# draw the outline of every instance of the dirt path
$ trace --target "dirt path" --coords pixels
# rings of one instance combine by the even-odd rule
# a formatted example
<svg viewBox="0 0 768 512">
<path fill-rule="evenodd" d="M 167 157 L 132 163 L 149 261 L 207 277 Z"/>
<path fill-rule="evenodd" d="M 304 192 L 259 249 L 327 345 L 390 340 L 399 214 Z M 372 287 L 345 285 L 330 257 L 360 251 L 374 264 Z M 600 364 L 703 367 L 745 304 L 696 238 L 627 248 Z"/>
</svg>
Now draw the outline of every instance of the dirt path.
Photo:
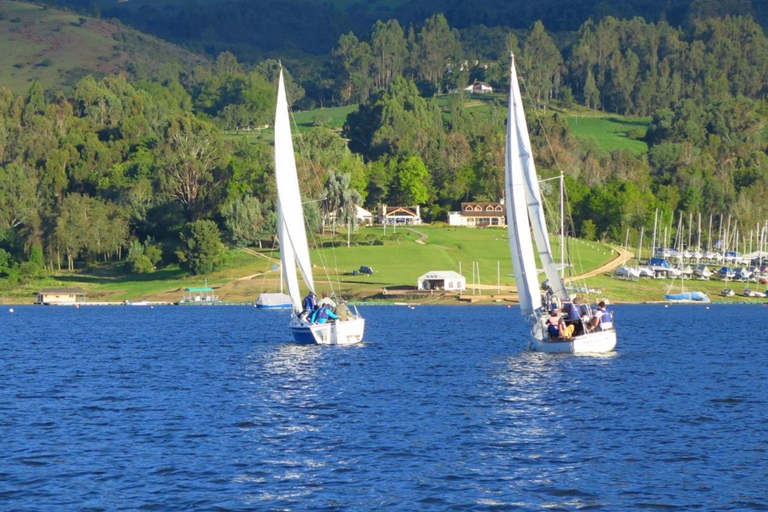
<svg viewBox="0 0 768 512">
<path fill-rule="evenodd" d="M 607 263 L 600 267 L 591 271 L 565 279 L 566 283 L 567 283 L 606 273 L 614 269 L 620 265 L 622 261 L 628 260 L 634 257 L 634 253 L 619 247 L 611 246 L 618 253 L 617 256 Z"/>
<path fill-rule="evenodd" d="M 425 233 L 412 228 L 404 228 L 418 235 L 420 237 L 414 241 L 417 243 L 423 245 L 425 245 L 428 238 L 428 235 Z"/>
<path fill-rule="evenodd" d="M 242 251 L 248 254 L 255 256 L 260 257 L 272 262 L 279 263 L 277 259 L 267 256 L 252 249 L 246 247 L 241 249 Z M 235 281 L 242 281 L 252 279 L 259 276 L 264 275 L 264 271 L 259 273 L 253 274 L 242 277 L 235 279 Z"/>
</svg>

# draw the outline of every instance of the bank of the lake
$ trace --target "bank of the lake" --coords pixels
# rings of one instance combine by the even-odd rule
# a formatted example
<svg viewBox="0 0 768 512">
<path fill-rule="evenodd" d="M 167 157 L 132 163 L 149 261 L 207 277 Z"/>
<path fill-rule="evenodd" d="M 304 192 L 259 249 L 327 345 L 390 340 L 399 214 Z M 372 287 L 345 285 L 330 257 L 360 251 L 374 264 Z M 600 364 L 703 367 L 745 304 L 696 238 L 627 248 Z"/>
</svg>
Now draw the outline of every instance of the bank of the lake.
<svg viewBox="0 0 768 512">
<path fill-rule="evenodd" d="M 505 229 L 479 229 L 455 228 L 442 225 L 428 225 L 408 228 L 364 228 L 351 235 L 348 248 L 346 232 L 320 237 L 318 241 L 325 248 L 313 251 L 313 261 L 325 263 L 314 268 L 317 289 L 338 292 L 352 301 L 372 303 L 471 304 L 515 304 L 517 298 Z M 228 303 L 252 303 L 261 293 L 280 291 L 279 254 L 276 249 L 252 247 L 228 250 L 225 263 L 220 270 L 204 276 L 191 276 L 174 265 L 144 274 L 127 274 L 122 263 L 99 264 L 83 269 L 30 279 L 13 288 L 0 287 L 0 304 L 32 304 L 37 290 L 52 287 L 76 287 L 85 291 L 88 302 L 121 303 L 128 301 L 147 301 L 159 303 L 172 303 L 180 301 L 186 288 L 210 286 L 219 300 Z M 614 303 L 641 303 L 662 301 L 667 290 L 679 291 L 682 283 L 664 279 L 647 279 L 629 281 L 613 278 L 613 270 L 632 256 L 619 247 L 576 239 L 567 239 L 568 249 L 580 266 L 572 270 L 574 274 L 585 276 L 588 287 L 603 290 L 593 298 L 605 298 Z M 442 292 L 421 292 L 414 290 L 419 276 L 434 270 L 452 270 L 461 272 L 467 278 L 467 288 L 461 301 L 457 294 Z M 765 291 L 765 285 L 712 281 L 685 280 L 686 290 L 699 290 L 708 294 L 713 301 L 764 302 L 762 298 L 738 297 L 748 285 L 758 291 Z M 729 299 L 718 296 L 725 286 L 735 289 L 737 296 Z M 553 238 L 553 253 L 559 253 L 559 239 Z M 361 266 L 373 268 L 373 274 L 358 272 Z"/>
</svg>

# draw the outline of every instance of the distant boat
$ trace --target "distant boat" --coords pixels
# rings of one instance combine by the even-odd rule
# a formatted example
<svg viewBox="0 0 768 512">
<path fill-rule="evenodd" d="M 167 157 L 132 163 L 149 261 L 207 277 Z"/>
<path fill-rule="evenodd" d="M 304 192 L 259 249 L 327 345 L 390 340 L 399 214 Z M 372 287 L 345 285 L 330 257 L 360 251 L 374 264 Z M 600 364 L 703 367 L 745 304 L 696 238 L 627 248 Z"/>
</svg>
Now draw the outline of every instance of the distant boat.
<svg viewBox="0 0 768 512">
<path fill-rule="evenodd" d="M 124 305 L 131 306 L 148 306 L 149 304 L 150 303 L 146 300 L 142 300 L 140 301 L 126 301 L 125 300 Z"/>
<path fill-rule="evenodd" d="M 253 305 L 259 309 L 292 309 L 292 303 L 289 295 L 282 293 L 261 293 Z"/>
<path fill-rule="evenodd" d="M 734 290 L 727 288 L 723 290 L 722 289 L 721 295 L 724 297 L 733 297 L 735 294 Z"/>
<path fill-rule="evenodd" d="M 666 301 L 674 303 L 709 303 L 710 301 L 709 297 L 705 293 L 697 291 L 693 291 L 691 292 L 683 292 L 676 294 L 671 294 L 669 293 L 665 295 Z"/>
<path fill-rule="evenodd" d="M 283 278 L 282 265 L 280 265 L 280 293 L 271 292 L 261 293 L 254 303 L 254 306 L 259 309 L 278 309 L 283 310 L 288 309 L 292 309 L 293 305 L 291 299 L 291 297 L 283 292 Z"/>
<path fill-rule="evenodd" d="M 548 309 L 552 300 L 569 301 L 570 297 L 553 259 L 541 198 L 538 178 L 532 156 L 532 152 L 513 55 L 510 66 L 510 86 L 506 135 L 505 168 L 505 191 L 509 241 L 520 305 L 521 314 L 530 328 L 529 343 L 530 350 L 550 353 L 606 353 L 615 349 L 617 337 L 615 329 L 606 322 L 605 328 L 565 339 L 551 337 L 546 326 L 549 319 Z M 539 258 L 546 274 L 548 283 L 546 298 L 542 297 L 538 280 L 532 232 L 536 242 Z"/>
<path fill-rule="evenodd" d="M 278 235 L 283 276 L 291 299 L 292 313 L 289 328 L 296 342 L 304 344 L 330 344 L 347 345 L 362 342 L 365 325 L 365 319 L 357 313 L 348 320 L 322 323 L 311 323 L 302 313 L 302 298 L 300 293 L 298 275 L 299 271 L 308 290 L 314 291 L 313 273 L 306 233 L 291 131 L 289 114 L 282 69 L 280 69 L 279 76 L 274 130 L 275 162 L 275 173 L 278 203 Z"/>
<path fill-rule="evenodd" d="M 693 271 L 693 274 L 700 279 L 707 280 L 711 277 L 712 273 L 706 265 L 701 264 L 696 266 Z"/>
</svg>

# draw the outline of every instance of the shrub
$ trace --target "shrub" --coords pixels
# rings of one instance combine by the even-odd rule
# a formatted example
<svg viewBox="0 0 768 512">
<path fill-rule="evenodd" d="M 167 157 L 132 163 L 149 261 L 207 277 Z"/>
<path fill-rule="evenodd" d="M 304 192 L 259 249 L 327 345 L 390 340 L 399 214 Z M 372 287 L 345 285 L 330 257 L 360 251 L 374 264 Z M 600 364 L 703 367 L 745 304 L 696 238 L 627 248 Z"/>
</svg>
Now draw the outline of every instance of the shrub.
<svg viewBox="0 0 768 512">
<path fill-rule="evenodd" d="M 201 220 L 187 224 L 184 232 L 180 235 L 182 246 L 177 253 L 182 268 L 196 275 L 209 273 L 217 269 L 223 262 L 225 248 L 221 241 L 221 235 L 218 227 L 215 222 L 208 220 Z"/>
</svg>

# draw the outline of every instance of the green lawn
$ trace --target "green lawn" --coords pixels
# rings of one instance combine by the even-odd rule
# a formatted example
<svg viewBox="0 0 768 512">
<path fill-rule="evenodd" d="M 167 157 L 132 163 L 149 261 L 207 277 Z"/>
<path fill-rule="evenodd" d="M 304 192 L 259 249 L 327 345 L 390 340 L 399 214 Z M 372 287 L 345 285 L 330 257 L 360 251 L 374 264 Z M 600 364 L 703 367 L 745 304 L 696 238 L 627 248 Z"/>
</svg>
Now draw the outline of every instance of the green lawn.
<svg viewBox="0 0 768 512">
<path fill-rule="evenodd" d="M 633 118 L 607 114 L 602 115 L 571 113 L 564 116 L 573 134 L 580 138 L 594 140 L 598 147 L 606 151 L 613 151 L 619 149 L 627 149 L 637 155 L 646 153 L 648 149 L 646 142 L 629 138 L 630 133 L 634 132 L 644 135 L 651 118 Z"/>
<path fill-rule="evenodd" d="M 473 229 L 467 228 L 454 228 L 442 225 L 429 226 L 418 226 L 413 229 L 428 236 L 423 244 L 416 243 L 419 235 L 406 228 L 396 228 L 401 240 L 388 242 L 382 246 L 340 247 L 313 252 L 313 262 L 327 261 L 330 268 L 336 268 L 347 282 L 375 284 L 379 286 L 416 285 L 417 278 L 430 270 L 449 270 L 460 271 L 471 282 L 473 262 L 479 264 L 480 284 L 497 285 L 497 268 L 501 285 L 513 285 L 514 281 L 506 229 L 500 228 Z M 569 242 L 574 254 L 574 265 L 582 268 L 573 270 L 579 273 L 600 266 L 616 254 L 609 248 L 597 243 Z M 372 276 L 346 276 L 362 265 L 371 266 L 375 272 Z M 370 234 L 383 235 L 383 228 L 367 228 L 360 231 L 362 235 Z M 559 240 L 553 240 L 553 251 L 559 255 Z M 392 236 L 392 227 L 387 227 L 387 236 Z"/>
<path fill-rule="evenodd" d="M 433 270 L 460 270 L 471 284 L 473 261 L 479 265 L 480 284 L 497 285 L 497 267 L 501 286 L 513 285 L 514 281 L 505 229 L 491 228 L 484 229 L 452 228 L 442 225 L 415 227 L 418 233 L 402 227 L 395 229 L 389 227 L 385 236 L 383 228 L 363 228 L 354 237 L 382 240 L 384 244 L 316 249 L 311 252 L 318 289 L 328 288 L 331 281 L 335 290 L 339 285 L 346 295 L 373 296 L 383 288 L 414 287 L 419 276 Z M 86 290 L 90 301 L 115 301 L 132 300 L 165 293 L 165 300 L 179 300 L 183 288 L 203 286 L 207 280 L 208 286 L 229 288 L 234 281 L 249 289 L 246 295 L 255 298 L 259 290 L 278 289 L 279 273 L 272 269 L 279 255 L 274 249 L 260 249 L 261 257 L 238 250 L 228 250 L 226 264 L 219 270 L 207 276 L 190 276 L 176 266 L 145 274 L 125 274 L 121 264 L 99 265 L 75 273 L 62 272 L 55 275 L 34 280 L 14 290 L 4 292 L 2 300 L 14 302 L 31 302 L 34 291 L 44 287 L 63 286 L 78 286 Z M 610 249 L 599 244 L 575 242 L 578 259 L 585 268 L 593 268 L 614 257 Z M 353 274 L 362 264 L 374 268 L 374 275 Z M 329 236 L 315 237 L 317 243 L 329 242 Z M 346 240 L 346 233 L 339 233 L 336 240 Z M 426 236 L 424 243 L 416 243 L 422 234 Z M 553 248 L 557 253 L 560 247 L 555 243 Z M 245 300 L 242 293 L 237 300 Z"/>
</svg>

